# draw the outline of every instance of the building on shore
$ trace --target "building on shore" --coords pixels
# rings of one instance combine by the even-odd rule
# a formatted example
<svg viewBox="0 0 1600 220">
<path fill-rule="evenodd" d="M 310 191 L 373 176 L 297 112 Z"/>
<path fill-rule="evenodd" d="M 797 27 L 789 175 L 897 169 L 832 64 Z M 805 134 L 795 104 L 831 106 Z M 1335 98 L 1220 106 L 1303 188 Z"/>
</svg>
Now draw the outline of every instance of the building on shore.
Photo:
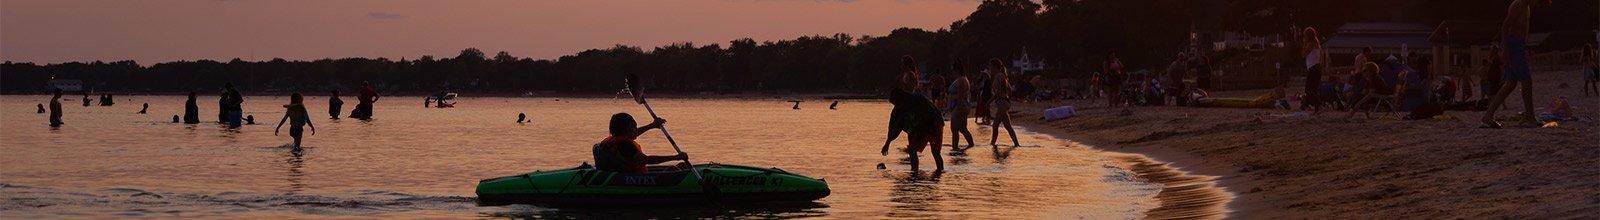
<svg viewBox="0 0 1600 220">
<path fill-rule="evenodd" d="M 1336 30 L 1323 46 L 1329 56 L 1329 70 L 1336 75 L 1347 74 L 1354 69 L 1356 56 L 1366 48 L 1372 48 L 1373 52 L 1367 56 L 1372 60 L 1381 60 L 1389 56 L 1403 57 L 1410 53 L 1414 52 L 1421 56 L 1433 56 L 1435 53 L 1429 38 L 1434 31 L 1434 27 L 1420 23 L 1346 23 Z"/>
</svg>

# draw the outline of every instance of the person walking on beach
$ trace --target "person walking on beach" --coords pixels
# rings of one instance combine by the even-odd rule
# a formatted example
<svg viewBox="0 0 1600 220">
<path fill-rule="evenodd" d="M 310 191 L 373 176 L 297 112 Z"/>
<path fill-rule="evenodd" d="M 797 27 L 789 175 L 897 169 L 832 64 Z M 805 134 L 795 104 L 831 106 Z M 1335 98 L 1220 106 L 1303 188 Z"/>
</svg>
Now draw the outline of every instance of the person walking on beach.
<svg viewBox="0 0 1600 220">
<path fill-rule="evenodd" d="M 1211 62 L 1208 55 L 1200 55 L 1196 61 L 1195 70 L 1196 68 L 1196 88 L 1204 91 L 1208 91 L 1212 90 L 1212 70 Z"/>
<path fill-rule="evenodd" d="M 909 141 L 905 151 L 908 155 L 912 170 L 919 170 L 919 163 L 918 154 L 925 148 L 930 148 L 936 164 L 936 171 L 943 171 L 943 162 L 939 146 L 942 142 L 943 122 L 940 111 L 926 98 L 910 91 L 916 91 L 918 84 L 918 77 L 914 74 L 901 74 L 897 88 L 891 91 L 889 101 L 893 106 L 890 116 L 887 138 L 881 149 L 880 154 L 887 156 L 890 144 L 903 132 L 908 133 Z M 909 55 L 903 58 L 908 63 L 915 63 Z"/>
<path fill-rule="evenodd" d="M 1123 71 L 1123 65 L 1117 57 L 1115 52 L 1108 52 L 1104 67 L 1105 81 L 1102 82 L 1108 96 L 1108 107 L 1119 107 L 1126 106 L 1122 96 L 1122 86 L 1126 79 L 1126 76 Z"/>
<path fill-rule="evenodd" d="M 358 104 L 349 116 L 351 118 L 364 119 L 362 120 L 371 119 L 373 105 L 380 97 L 376 90 L 371 87 L 369 82 L 363 82 L 362 87 L 358 95 Z"/>
<path fill-rule="evenodd" d="M 60 100 L 63 92 L 60 88 L 53 90 L 53 96 L 50 102 L 50 106 L 49 123 L 51 127 L 59 127 L 64 123 L 61 118 L 64 114 Z"/>
<path fill-rule="evenodd" d="M 185 112 L 183 118 L 184 124 L 197 124 L 200 122 L 199 115 L 199 110 L 197 104 L 197 92 L 191 92 L 188 94 L 188 98 L 185 105 Z"/>
<path fill-rule="evenodd" d="M 1483 79 L 1481 83 L 1482 91 L 1481 93 L 1484 101 L 1481 107 L 1486 107 L 1489 100 L 1499 93 L 1500 89 L 1503 85 L 1504 62 L 1501 58 L 1500 50 L 1498 45 L 1491 45 L 1487 60 L 1485 60 L 1484 65 Z"/>
<path fill-rule="evenodd" d="M 1532 91 L 1531 72 L 1525 41 L 1527 39 L 1531 12 L 1531 7 L 1539 3 L 1531 0 L 1514 0 L 1508 8 L 1507 16 L 1504 21 L 1501 33 L 1504 54 L 1501 58 L 1506 61 L 1503 76 L 1504 84 L 1490 102 L 1481 120 L 1485 128 L 1502 128 L 1503 126 L 1497 122 L 1494 116 L 1509 94 L 1520 85 L 1522 89 L 1522 98 L 1524 103 L 1525 111 L 1519 115 L 1525 122 L 1536 123 L 1532 114 L 1534 114 Z"/>
<path fill-rule="evenodd" d="M 1585 45 L 1581 58 L 1581 65 L 1584 81 L 1583 88 L 1586 97 L 1591 95 L 1591 91 L 1595 95 L 1600 95 L 1600 88 L 1597 88 L 1597 83 L 1600 83 L 1600 64 L 1597 57 L 1597 52 L 1594 44 Z"/>
<path fill-rule="evenodd" d="M 340 116 L 342 110 L 342 106 L 344 103 L 340 98 L 338 90 L 332 90 L 331 95 L 329 101 L 329 107 L 328 112 L 332 119 L 339 119 L 339 114 Z"/>
<path fill-rule="evenodd" d="M 992 84 L 993 78 L 991 74 L 982 74 L 985 72 L 981 72 L 977 75 L 979 80 L 973 84 L 977 88 L 968 88 L 975 90 L 974 92 L 976 97 L 975 116 L 977 118 L 976 122 L 980 125 L 988 124 L 992 119 L 992 110 L 990 101 L 993 97 Z"/>
<path fill-rule="evenodd" d="M 1012 102 L 1009 79 L 1009 74 L 1003 61 L 997 58 L 990 60 L 988 67 L 992 75 L 994 99 L 990 100 L 995 109 L 992 113 L 991 118 L 991 146 L 997 148 L 996 142 L 998 137 L 998 133 L 1002 124 L 1009 134 L 1015 146 L 1021 146 L 1012 127 L 1011 120 L 1009 112 Z"/>
<path fill-rule="evenodd" d="M 961 60 L 957 59 L 952 65 L 952 70 L 955 74 L 955 78 L 948 88 L 949 92 L 949 97 L 948 101 L 951 107 L 949 113 L 952 136 L 951 151 L 960 151 L 959 144 L 961 137 L 965 136 L 969 148 L 975 145 L 972 135 L 967 126 L 967 121 L 970 116 L 971 110 L 971 84 L 967 73 Z"/>
<path fill-rule="evenodd" d="M 1308 27 L 1302 31 L 1303 38 L 1301 48 L 1302 57 L 1304 57 L 1307 70 L 1303 93 L 1301 110 L 1309 110 L 1320 113 L 1321 109 L 1321 78 L 1324 74 L 1325 66 L 1325 58 L 1321 44 L 1317 32 L 1314 28 Z"/>
<path fill-rule="evenodd" d="M 313 136 L 315 133 L 315 127 L 309 118 L 309 112 L 303 104 L 303 95 L 299 93 L 293 93 L 291 96 L 290 104 L 284 105 L 286 109 L 285 115 L 279 122 L 274 134 L 276 137 L 286 121 L 290 124 L 290 130 L 289 135 L 294 139 L 293 148 L 297 150 L 301 149 L 302 137 L 304 130 L 303 126 L 310 126 Z"/>
<path fill-rule="evenodd" d="M 239 128 L 241 125 L 243 117 L 242 112 L 242 102 L 244 102 L 240 94 L 231 83 L 225 83 L 221 103 L 222 105 L 220 111 L 225 113 L 228 128 Z"/>
<path fill-rule="evenodd" d="M 1165 94 L 1161 99 L 1163 104 L 1168 97 L 1173 98 L 1173 105 L 1182 105 L 1187 104 L 1184 100 L 1184 94 L 1187 86 L 1182 81 L 1189 75 L 1187 54 L 1179 52 L 1176 60 L 1169 64 L 1165 85 Z"/>
</svg>

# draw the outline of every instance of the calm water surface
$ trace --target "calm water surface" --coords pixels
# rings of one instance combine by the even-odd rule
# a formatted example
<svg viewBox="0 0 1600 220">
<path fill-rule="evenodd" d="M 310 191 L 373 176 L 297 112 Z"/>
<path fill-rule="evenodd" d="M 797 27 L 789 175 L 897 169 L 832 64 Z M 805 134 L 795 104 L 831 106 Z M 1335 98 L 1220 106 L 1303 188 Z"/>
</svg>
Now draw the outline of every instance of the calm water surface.
<svg viewBox="0 0 1600 220">
<path fill-rule="evenodd" d="M 283 147 L 292 139 L 272 134 L 288 97 L 246 97 L 245 111 L 259 122 L 233 131 L 211 122 L 194 125 L 170 123 L 171 117 L 182 112 L 184 96 L 119 96 L 115 107 L 83 107 L 75 96 L 64 102 L 66 125 L 56 130 L 47 126 L 47 114 L 34 114 L 36 104 L 49 103 L 49 96 L 0 96 L 0 201 L 0 214 L 8 218 L 105 217 L 179 218 L 186 217 L 294 218 L 460 218 L 515 217 L 590 218 L 602 217 L 678 217 L 983 218 L 1118 219 L 1137 218 L 1158 205 L 1153 198 L 1162 186 L 1145 182 L 1099 151 L 1019 129 L 1024 147 L 980 147 L 946 158 L 946 173 L 911 172 L 901 153 L 879 156 L 889 105 L 880 101 L 844 101 L 838 110 L 828 110 L 822 101 L 807 102 L 800 111 L 781 100 L 732 100 L 666 99 L 652 100 L 673 135 L 694 161 L 772 167 L 827 180 L 834 193 L 814 204 L 774 206 L 753 205 L 668 207 L 644 209 L 561 209 L 523 205 L 476 206 L 473 190 L 479 179 L 569 167 L 591 160 L 590 146 L 605 137 L 608 115 L 626 111 L 647 122 L 645 109 L 627 99 L 464 98 L 452 109 L 423 108 L 419 97 L 383 97 L 372 121 L 326 119 L 326 96 L 307 97 L 318 133 L 305 139 L 306 151 L 298 155 Z M 638 140 L 649 154 L 671 155 L 673 151 L 659 132 L 651 131 Z M 200 97 L 202 120 L 215 121 L 217 96 Z M 981 143 L 988 143 L 987 127 L 973 130 Z M 527 113 L 533 123 L 515 123 L 517 113 Z M 143 103 L 150 103 L 150 114 L 135 114 Z M 353 105 L 354 97 L 346 97 L 345 115 Z M 923 154 L 924 168 L 931 168 L 932 159 Z M 904 146 L 904 135 L 894 146 Z"/>
</svg>

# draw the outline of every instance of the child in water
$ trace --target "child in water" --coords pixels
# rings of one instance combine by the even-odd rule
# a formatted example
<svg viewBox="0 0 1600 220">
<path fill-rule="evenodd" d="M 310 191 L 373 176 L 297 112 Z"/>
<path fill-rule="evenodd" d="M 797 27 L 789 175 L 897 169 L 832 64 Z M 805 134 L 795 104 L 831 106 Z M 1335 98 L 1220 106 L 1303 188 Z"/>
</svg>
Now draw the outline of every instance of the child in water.
<svg viewBox="0 0 1600 220">
<path fill-rule="evenodd" d="M 302 134 L 304 130 L 301 126 L 307 126 L 311 127 L 312 135 L 315 135 L 315 128 L 309 119 L 309 114 L 302 102 L 304 97 L 299 93 L 293 93 L 291 96 L 291 103 L 283 106 L 287 109 L 284 116 L 280 121 L 278 126 L 275 130 L 275 137 L 286 121 L 290 123 L 290 136 L 294 138 L 294 149 L 300 149 L 302 140 Z"/>
</svg>

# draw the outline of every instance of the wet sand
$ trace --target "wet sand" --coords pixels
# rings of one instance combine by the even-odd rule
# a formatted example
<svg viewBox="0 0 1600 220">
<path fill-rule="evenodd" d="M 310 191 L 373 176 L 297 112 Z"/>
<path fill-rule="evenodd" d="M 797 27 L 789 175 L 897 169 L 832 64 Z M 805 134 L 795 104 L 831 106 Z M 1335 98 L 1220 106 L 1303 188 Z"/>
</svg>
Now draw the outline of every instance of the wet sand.
<svg viewBox="0 0 1600 220">
<path fill-rule="evenodd" d="M 1020 105 L 1014 118 L 1021 127 L 1117 152 L 1137 153 L 1199 175 L 1218 176 L 1215 181 L 1228 192 L 1203 191 L 1211 180 L 1187 175 L 1152 162 L 1129 162 L 1148 180 L 1169 185 L 1159 197 L 1163 206 L 1150 212 L 1153 219 L 1213 216 L 1225 202 L 1227 217 L 1249 219 L 1315 218 L 1320 219 L 1390 219 L 1394 218 L 1465 219 L 1590 219 L 1600 217 L 1600 134 L 1595 123 L 1569 122 L 1553 128 L 1511 127 L 1504 129 L 1480 129 L 1477 120 L 1483 112 L 1445 112 L 1459 118 L 1447 120 L 1399 120 L 1400 112 L 1388 118 L 1368 119 L 1359 114 L 1347 120 L 1345 111 L 1296 118 L 1290 110 L 1171 107 L 1130 107 L 1131 114 L 1123 114 L 1119 108 L 1107 108 L 1105 101 L 1068 100 L 1061 103 L 1032 103 Z M 1583 96 L 1577 71 L 1546 72 L 1535 73 L 1535 108 L 1545 107 L 1553 97 L 1566 96 L 1580 116 L 1600 117 L 1600 98 Z M 1043 109 L 1059 105 L 1077 105 L 1078 117 L 1048 123 L 1037 119 Z M 1512 95 L 1509 108 L 1498 113 L 1503 118 L 1523 110 L 1519 92 Z M 1254 97 L 1268 90 L 1218 92 L 1217 97 Z M 1130 155 L 1127 160 L 1138 161 L 1138 155 Z"/>
</svg>

